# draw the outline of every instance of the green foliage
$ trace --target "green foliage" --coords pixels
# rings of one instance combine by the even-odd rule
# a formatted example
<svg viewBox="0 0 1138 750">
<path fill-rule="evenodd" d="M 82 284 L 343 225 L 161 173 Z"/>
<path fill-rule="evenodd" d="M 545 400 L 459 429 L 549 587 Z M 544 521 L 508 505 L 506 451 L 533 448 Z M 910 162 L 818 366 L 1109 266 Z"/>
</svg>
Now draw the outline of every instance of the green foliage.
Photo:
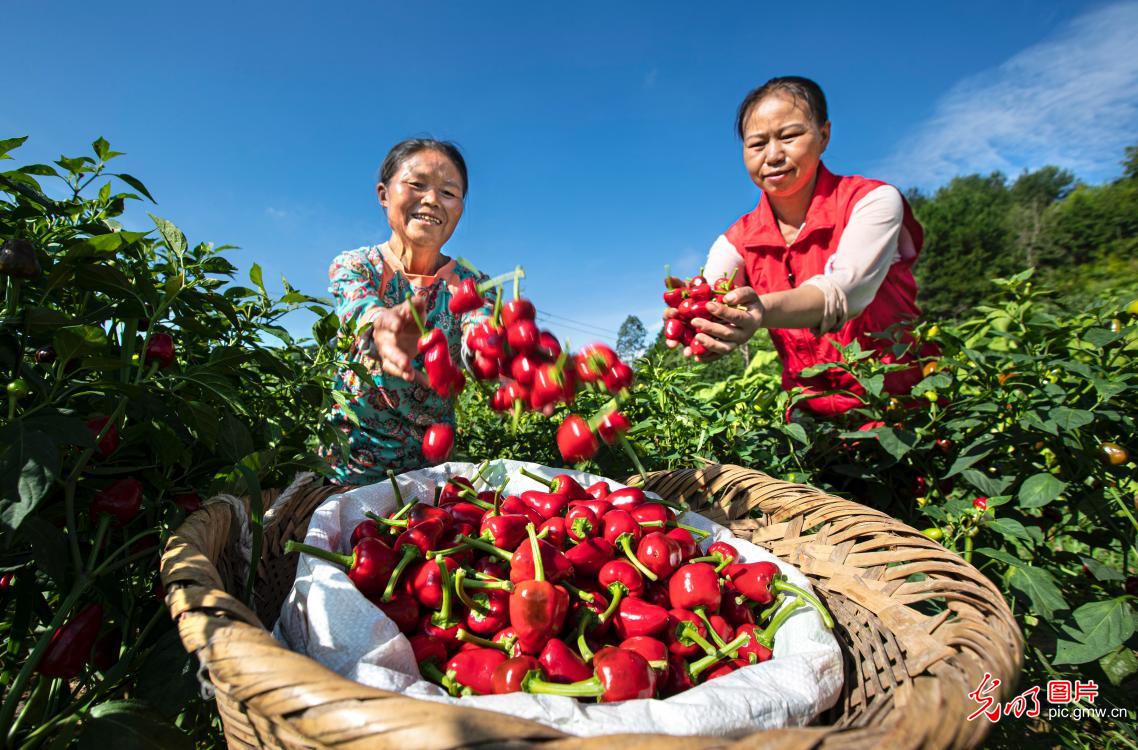
<svg viewBox="0 0 1138 750">
<path fill-rule="evenodd" d="M 151 232 L 128 231 L 118 222 L 127 201 L 151 197 L 141 182 L 108 166 L 118 154 L 101 138 L 93 144 L 93 156 L 62 157 L 53 165 L 32 165 L 0 173 L 0 239 L 23 238 L 33 244 L 44 273 L 33 279 L 0 278 L 0 383 L 19 382 L 0 415 L 0 572 L 8 576 L 0 602 L 8 647 L 0 656 L 4 693 L 0 731 L 13 744 L 127 742 L 134 746 L 191 746 L 184 731 L 207 731 L 217 723 L 212 709 L 195 696 L 192 659 L 181 647 L 157 590 L 157 548 L 186 514 L 175 499 L 192 493 L 205 498 L 222 491 L 260 497 L 259 487 L 283 486 L 299 470 L 322 470 L 312 451 L 319 441 L 336 444 L 321 418 L 329 404 L 335 354 L 330 345 L 337 328 L 326 303 L 289 287 L 280 299 L 266 293 L 259 265 L 252 268 L 249 287 L 238 284 L 224 247 L 191 243 L 174 223 L 155 216 Z M 93 601 L 106 610 L 103 632 L 120 632 L 125 649 L 114 666 L 102 671 L 91 665 L 44 701 L 22 700 L 52 685 L 33 671 L 55 627 Z M 100 491 L 127 477 L 142 483 L 141 509 L 121 526 L 91 513 Z M 285 313 L 303 307 L 318 315 L 317 343 L 295 341 L 280 324 Z M 104 456 L 87 421 L 105 416 L 119 437 L 117 449 Z M 174 360 L 167 366 L 154 346 L 168 336 Z M 260 542 L 258 502 L 254 502 L 254 556 Z M 24 139 L 0 141 L 0 153 L 14 150 Z M 43 178 L 63 185 L 40 188 Z M 172 705 L 163 696 L 186 697 Z"/>
</svg>

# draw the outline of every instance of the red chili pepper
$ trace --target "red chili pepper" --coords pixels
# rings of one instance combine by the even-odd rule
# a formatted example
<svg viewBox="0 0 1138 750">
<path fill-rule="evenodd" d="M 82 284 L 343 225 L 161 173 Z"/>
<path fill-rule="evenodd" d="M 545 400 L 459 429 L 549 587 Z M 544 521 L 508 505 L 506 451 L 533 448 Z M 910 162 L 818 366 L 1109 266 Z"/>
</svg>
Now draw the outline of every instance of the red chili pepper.
<svg viewBox="0 0 1138 750">
<path fill-rule="evenodd" d="M 473 357 L 470 362 L 470 368 L 475 377 L 480 380 L 487 381 L 492 381 L 499 377 L 501 373 L 497 359 L 490 357 L 479 351 L 475 351 Z"/>
<path fill-rule="evenodd" d="M 683 562 L 682 549 L 678 543 L 661 532 L 654 532 L 644 536 L 638 544 L 636 552 L 637 559 L 660 579 L 664 579 L 671 575 Z"/>
<path fill-rule="evenodd" d="M 703 621 L 692 612 L 682 609 L 674 608 L 669 611 L 669 619 L 664 632 L 664 638 L 671 653 L 683 657 L 688 657 L 698 654 L 712 654 L 717 648 L 708 641 L 708 631 Z"/>
<path fill-rule="evenodd" d="M 107 459 L 117 451 L 120 442 L 117 427 L 112 424 L 96 445 L 96 454 L 102 459 Z M 93 440 L 97 438 L 111 419 L 107 416 L 91 418 L 86 422 L 86 426 Z"/>
<path fill-rule="evenodd" d="M 635 379 L 634 372 L 630 366 L 623 362 L 615 362 L 602 377 L 602 381 L 606 389 L 611 393 L 615 394 L 630 388 Z"/>
<path fill-rule="evenodd" d="M 662 531 L 666 524 L 674 518 L 674 512 L 669 508 L 663 504 L 651 502 L 647 502 L 632 508 L 630 512 L 634 519 L 643 526 L 650 525 L 659 527 Z"/>
<path fill-rule="evenodd" d="M 600 524 L 596 515 L 587 505 L 579 504 L 568 509 L 564 517 L 566 533 L 570 539 L 576 542 L 582 542 L 600 532 Z"/>
<path fill-rule="evenodd" d="M 608 608 L 600 614 L 600 622 L 608 622 L 617 610 L 623 598 L 627 596 L 638 596 L 642 593 L 644 586 L 644 579 L 640 570 L 624 559 L 612 559 L 602 565 L 597 575 L 598 582 L 609 594 L 611 598 Z"/>
<path fill-rule="evenodd" d="M 599 537 L 587 539 L 567 550 L 565 554 L 577 574 L 587 579 L 597 575 L 603 565 L 614 558 L 615 550 L 607 540 Z"/>
<path fill-rule="evenodd" d="M 615 509 L 605 514 L 602 520 L 603 528 L 602 536 L 609 542 L 623 551 L 626 557 L 644 576 L 653 581 L 657 580 L 657 576 L 636 558 L 631 545 L 639 542 L 643 533 L 640 526 L 627 511 Z"/>
<path fill-rule="evenodd" d="M 463 501 L 457 501 L 444 506 L 446 512 L 455 521 L 469 524 L 475 528 L 479 527 L 487 512 L 484 508 L 469 502 Z"/>
<path fill-rule="evenodd" d="M 421 613 L 420 605 L 413 595 L 404 591 L 396 593 L 390 602 L 382 602 L 380 597 L 369 597 L 370 601 L 381 609 L 396 625 L 401 632 L 408 634 L 415 632 Z"/>
<path fill-rule="evenodd" d="M 554 516 L 544 521 L 538 528 L 538 533 L 545 532 L 545 537 L 551 544 L 559 549 L 564 549 L 566 544 L 567 536 L 566 519 L 561 516 Z"/>
<path fill-rule="evenodd" d="M 203 505 L 200 496 L 195 492 L 189 492 L 177 494 L 172 497 L 172 502 L 182 509 L 187 515 L 195 512 Z"/>
<path fill-rule="evenodd" d="M 554 334 L 547 330 L 541 330 L 539 337 L 538 353 L 550 360 L 557 360 L 563 352 L 563 348 Z"/>
<path fill-rule="evenodd" d="M 491 679 L 494 694 L 504 694 L 522 691 L 522 682 L 527 673 L 531 671 L 540 670 L 540 665 L 537 659 L 528 655 L 523 655 L 508 659 L 497 667 L 496 667 Z"/>
<path fill-rule="evenodd" d="M 723 587 L 720 613 L 726 621 L 736 627 L 746 624 L 754 624 L 755 620 L 753 610 L 746 604 L 746 597 L 742 597 L 732 582 L 724 582 Z"/>
<path fill-rule="evenodd" d="M 592 675 L 593 671 L 576 652 L 571 649 L 562 641 L 556 638 L 551 638 L 541 651 L 538 657 L 538 661 L 547 679 L 557 683 L 570 683 L 587 679 Z"/>
<path fill-rule="evenodd" d="M 425 430 L 422 445 L 422 451 L 425 459 L 432 464 L 442 463 L 448 459 L 454 447 L 454 427 L 445 423 L 437 423 L 430 426 Z"/>
<path fill-rule="evenodd" d="M 589 679 L 565 685 L 542 680 L 539 672 L 530 672 L 523 681 L 523 690 L 527 692 L 583 697 L 596 697 L 602 702 L 610 702 L 653 697 L 656 689 L 656 672 L 640 653 L 614 647 L 606 647 L 597 652 L 593 660 L 594 674 Z"/>
<path fill-rule="evenodd" d="M 524 516 L 537 526 L 545 520 L 541 515 L 524 503 L 516 496 L 508 496 L 501 501 L 500 506 L 500 510 L 502 514 L 511 514 Z"/>
<path fill-rule="evenodd" d="M 686 335 L 691 334 L 692 330 L 682 317 L 672 317 L 667 319 L 664 325 L 664 335 L 667 340 L 676 341 L 682 341 Z"/>
<path fill-rule="evenodd" d="M 618 647 L 624 649 L 637 652 L 646 659 L 656 672 L 658 681 L 663 681 L 669 668 L 668 660 L 669 656 L 668 647 L 659 639 L 647 636 L 635 636 L 620 643 Z"/>
<path fill-rule="evenodd" d="M 671 604 L 667 584 L 663 581 L 646 583 L 644 590 L 640 597 L 644 600 L 662 607 L 666 609 L 671 609 Z"/>
<path fill-rule="evenodd" d="M 101 672 L 106 672 L 119 662 L 122 642 L 122 630 L 116 627 L 99 637 L 95 644 L 91 660 L 93 665 Z"/>
<path fill-rule="evenodd" d="M 614 507 L 612 508 L 631 512 L 635 508 L 645 503 L 648 499 L 644 491 L 637 487 L 626 487 L 612 492 L 605 499 Z"/>
<path fill-rule="evenodd" d="M 669 595 L 674 607 L 693 610 L 700 608 L 710 612 L 717 612 L 720 606 L 722 593 L 718 576 L 714 568 L 706 563 L 688 563 L 676 570 L 669 582 Z"/>
<path fill-rule="evenodd" d="M 472 597 L 467 596 L 463 587 L 459 586 L 456 581 L 456 590 L 469 610 L 465 619 L 466 630 L 481 636 L 490 636 L 509 625 L 509 604 L 510 592 L 502 589 L 488 589 L 480 590 Z"/>
<path fill-rule="evenodd" d="M 669 620 L 668 610 L 635 597 L 626 597 L 621 601 L 617 610 L 617 614 L 613 621 L 613 626 L 618 636 L 623 639 L 639 636 L 654 636 L 662 633 L 665 629 Z"/>
<path fill-rule="evenodd" d="M 354 547 L 351 555 L 344 555 L 310 545 L 296 542 L 291 540 L 286 543 L 285 553 L 302 552 L 347 568 L 349 577 L 363 595 L 368 598 L 377 597 L 383 594 L 397 566 L 394 551 L 380 540 L 373 538 L 364 538 Z"/>
<path fill-rule="evenodd" d="M 441 347 L 446 353 L 449 362 L 449 344 L 442 329 L 436 328 L 427 331 L 417 340 L 417 351 L 422 354 L 436 347 Z"/>
<path fill-rule="evenodd" d="M 694 556 L 698 548 L 695 538 L 688 530 L 680 528 L 672 528 L 665 534 L 680 544 L 682 552 L 683 558 L 687 560 Z"/>
<path fill-rule="evenodd" d="M 595 456 L 599 448 L 598 441 L 585 420 L 578 415 L 571 414 L 562 423 L 558 429 L 556 438 L 559 450 L 564 460 L 570 463 L 576 463 L 589 460 Z"/>
<path fill-rule="evenodd" d="M 520 473 L 528 478 L 546 486 L 549 492 L 565 496 L 568 501 L 586 500 L 590 498 L 587 492 L 570 475 L 562 473 L 555 476 L 550 480 L 521 468 Z"/>
<path fill-rule="evenodd" d="M 70 620 L 55 630 L 46 649 L 36 667 L 36 671 L 48 677 L 70 679 L 78 676 L 88 662 L 103 622 L 103 609 L 101 605 L 93 603 L 88 605 Z"/>
<path fill-rule="evenodd" d="M 459 566 L 453 557 L 435 556 L 434 558 L 421 561 L 415 564 L 410 570 L 405 578 L 405 590 L 414 596 L 421 605 L 429 609 L 438 610 L 442 606 L 444 598 L 443 583 L 443 573 L 437 561 L 441 560 L 443 565 L 451 572 L 458 570 Z"/>
<path fill-rule="evenodd" d="M 477 288 L 477 284 L 474 278 L 469 277 L 460 281 L 458 287 L 453 293 L 448 303 L 448 308 L 453 314 L 458 315 L 473 311 L 483 306 L 486 302 L 482 295 Z"/>
<path fill-rule="evenodd" d="M 512 350 L 521 354 L 526 354 L 535 352 L 539 344 L 540 332 L 533 320 L 522 319 L 506 324 L 507 342 Z"/>
<path fill-rule="evenodd" d="M 520 500 L 540 515 L 543 520 L 563 515 L 569 498 L 564 494 L 544 492 L 531 490 L 520 493 Z"/>
<path fill-rule="evenodd" d="M 585 507 L 591 510 L 597 519 L 599 523 L 603 516 L 613 509 L 611 504 L 605 499 L 598 499 L 589 497 L 588 499 L 571 501 L 568 507 L 571 508 L 580 506 Z"/>
<path fill-rule="evenodd" d="M 667 306 L 673 308 L 677 307 L 684 298 L 685 293 L 685 289 L 681 288 L 667 289 L 663 294 L 663 300 Z"/>
<path fill-rule="evenodd" d="M 114 518 L 118 526 L 125 526 L 138 515 L 141 509 L 143 486 L 136 478 L 126 478 L 114 482 L 104 489 L 96 494 L 90 505 L 91 518 L 96 521 L 100 514 L 106 514 Z"/>
<path fill-rule="evenodd" d="M 535 578 L 539 569 L 544 570 L 543 577 L 551 582 L 559 582 L 571 577 L 574 572 L 573 566 L 563 552 L 552 544 L 543 540 L 538 540 L 535 547 L 533 543 L 522 542 L 510 558 L 510 580 L 515 584 Z M 535 566 L 534 549 L 540 550 L 541 564 Z"/>
<path fill-rule="evenodd" d="M 615 410 L 605 415 L 598 425 L 597 431 L 602 441 L 609 445 L 614 444 L 632 428 L 631 422 L 619 411 Z"/>
<path fill-rule="evenodd" d="M 517 562 L 512 562 L 511 578 L 516 584 L 509 603 L 510 620 L 517 633 L 520 648 L 527 653 L 539 653 L 549 639 L 555 636 L 560 630 L 568 610 L 569 598 L 567 592 L 546 579 L 543 561 L 544 554 L 532 524 L 528 529 L 532 573 L 529 580 L 516 581 L 514 577 L 520 567 Z"/>
<path fill-rule="evenodd" d="M 586 493 L 593 498 L 599 500 L 606 500 L 611 493 L 611 489 L 607 481 L 599 480 L 585 489 Z"/>
<path fill-rule="evenodd" d="M 519 321 L 533 321 L 537 312 L 532 302 L 525 298 L 517 297 L 514 299 L 503 303 L 501 314 L 502 321 L 504 325 L 509 326 Z"/>
<path fill-rule="evenodd" d="M 557 358 L 556 362 L 540 365 L 537 369 L 533 383 L 533 390 L 531 395 L 532 405 L 535 409 L 540 409 L 550 404 L 557 403 L 569 404 L 574 401 L 576 390 L 576 384 L 573 371 L 565 368 L 568 354 L 561 353 Z"/>
<path fill-rule="evenodd" d="M 659 693 L 661 697 L 669 697 L 694 687 L 694 684 L 688 672 L 688 666 L 682 657 L 669 653 L 668 663 L 669 667 L 659 686 Z"/>
<path fill-rule="evenodd" d="M 158 363 L 159 369 L 165 369 L 171 366 L 175 360 L 175 352 L 173 338 L 167 333 L 158 332 L 151 335 L 145 348 L 144 361 Z"/>
<path fill-rule="evenodd" d="M 420 664 L 429 662 L 441 665 L 447 660 L 448 654 L 445 642 L 435 637 L 419 633 L 408 637 L 416 662 Z"/>
<path fill-rule="evenodd" d="M 494 545 L 505 549 L 517 547 L 526 537 L 526 525 L 532 522 L 527 516 L 516 514 L 506 515 L 486 515 L 483 519 L 480 526 L 480 537 Z"/>
<path fill-rule="evenodd" d="M 814 595 L 798 586 L 789 582 L 774 563 L 763 561 L 754 563 L 736 564 L 729 566 L 727 570 L 732 570 L 731 581 L 744 596 L 759 604 L 769 604 L 779 591 L 793 594 L 818 612 L 827 628 L 833 628 L 834 624 L 831 614 Z"/>
<path fill-rule="evenodd" d="M 495 669 L 506 661 L 506 655 L 496 648 L 476 648 L 471 650 L 461 651 L 453 656 L 446 664 L 446 674 L 460 685 L 471 688 L 476 694 L 482 695 L 493 694 L 494 690 L 492 679 Z"/>
</svg>

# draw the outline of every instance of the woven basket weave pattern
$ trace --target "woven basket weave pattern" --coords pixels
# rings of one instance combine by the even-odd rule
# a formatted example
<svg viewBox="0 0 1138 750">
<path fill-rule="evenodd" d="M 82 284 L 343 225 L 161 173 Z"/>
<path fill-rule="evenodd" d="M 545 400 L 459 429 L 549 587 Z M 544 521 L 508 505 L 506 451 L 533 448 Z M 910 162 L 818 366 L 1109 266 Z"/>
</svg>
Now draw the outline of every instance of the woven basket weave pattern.
<svg viewBox="0 0 1138 750">
<path fill-rule="evenodd" d="M 264 628 L 275 621 L 295 575 L 296 556 L 282 554 L 286 541 L 303 539 L 312 511 L 339 488 L 322 486 L 315 477 L 298 486 L 266 515 L 265 542 L 254 599 L 255 613 L 232 594 L 242 588 L 233 510 L 226 504 L 210 504 L 185 521 L 168 543 L 161 565 L 168 606 L 187 650 L 198 655 L 210 675 L 230 748 L 455 748 L 459 747 L 638 748 L 961 748 L 978 746 L 989 728 L 986 720 L 966 721 L 978 705 L 968 697 L 987 672 L 1000 680 L 1003 698 L 1015 687 L 1022 664 L 1023 638 L 1000 591 L 971 565 L 913 529 L 876 510 L 742 467 L 714 464 L 704 468 L 651 473 L 645 487 L 667 498 L 687 500 L 698 511 L 802 570 L 833 614 L 845 662 L 845 683 L 837 704 L 812 727 L 761 731 L 740 739 L 638 735 L 579 738 L 502 714 L 417 700 L 355 683 L 278 644 Z M 273 506 L 279 493 L 265 493 L 265 507 Z"/>
</svg>

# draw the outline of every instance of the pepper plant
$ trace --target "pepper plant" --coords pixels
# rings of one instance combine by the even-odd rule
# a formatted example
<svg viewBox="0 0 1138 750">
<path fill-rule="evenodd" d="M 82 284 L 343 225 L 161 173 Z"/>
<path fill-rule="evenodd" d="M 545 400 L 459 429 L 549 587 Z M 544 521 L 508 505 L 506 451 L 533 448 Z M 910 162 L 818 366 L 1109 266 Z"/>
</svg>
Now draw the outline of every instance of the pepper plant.
<svg viewBox="0 0 1138 750">
<path fill-rule="evenodd" d="M 325 301 L 302 294 L 285 281 L 283 297 L 270 296 L 256 264 L 249 275 L 250 287 L 235 283 L 229 247 L 190 243 L 174 223 L 152 215 L 150 231 L 127 229 L 120 220 L 129 201 L 152 199 L 141 181 L 112 167 L 119 154 L 100 138 L 90 154 L 0 172 L 0 299 L 0 382 L 6 386 L 0 417 L 0 627 L 7 645 L 0 655 L 0 742 L 6 747 L 57 747 L 115 741 L 127 730 L 159 747 L 192 747 L 191 735 L 206 740 L 217 723 L 211 707 L 199 700 L 194 668 L 168 618 L 157 576 L 158 554 L 168 534 L 203 500 L 222 490 L 253 497 L 254 555 L 259 555 L 260 489 L 286 484 L 298 470 L 321 470 L 313 450 L 317 442 L 336 446 L 340 437 L 325 427 L 322 415 L 330 405 L 337 322 Z M 313 341 L 295 341 L 281 324 L 282 316 L 300 307 L 317 315 Z M 3 159 L 25 140 L 0 140 Z"/>
</svg>

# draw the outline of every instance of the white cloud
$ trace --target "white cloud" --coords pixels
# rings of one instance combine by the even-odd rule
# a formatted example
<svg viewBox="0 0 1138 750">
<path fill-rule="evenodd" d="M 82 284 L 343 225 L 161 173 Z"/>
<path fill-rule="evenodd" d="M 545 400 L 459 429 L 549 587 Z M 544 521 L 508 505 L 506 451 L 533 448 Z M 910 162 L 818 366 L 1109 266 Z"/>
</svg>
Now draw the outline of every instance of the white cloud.
<svg viewBox="0 0 1138 750">
<path fill-rule="evenodd" d="M 658 69 L 654 67 L 645 75 L 643 85 L 645 89 L 653 88 L 657 82 L 658 74 Z"/>
<path fill-rule="evenodd" d="M 1000 170 L 1009 175 L 1050 164 L 1063 167 L 1092 182 L 1117 176 L 1125 145 L 1133 144 L 1138 127 L 1138 2 L 1123 2 L 1091 11 L 1071 21 L 1048 39 L 1023 50 L 999 66 L 959 82 L 938 101 L 933 116 L 900 143 L 874 172 L 903 187 L 935 188 L 957 175 Z"/>
<path fill-rule="evenodd" d="M 290 217 L 291 213 L 286 210 L 276 208 L 270 206 L 265 209 L 265 214 L 271 218 L 278 220 L 282 220 Z"/>
</svg>

